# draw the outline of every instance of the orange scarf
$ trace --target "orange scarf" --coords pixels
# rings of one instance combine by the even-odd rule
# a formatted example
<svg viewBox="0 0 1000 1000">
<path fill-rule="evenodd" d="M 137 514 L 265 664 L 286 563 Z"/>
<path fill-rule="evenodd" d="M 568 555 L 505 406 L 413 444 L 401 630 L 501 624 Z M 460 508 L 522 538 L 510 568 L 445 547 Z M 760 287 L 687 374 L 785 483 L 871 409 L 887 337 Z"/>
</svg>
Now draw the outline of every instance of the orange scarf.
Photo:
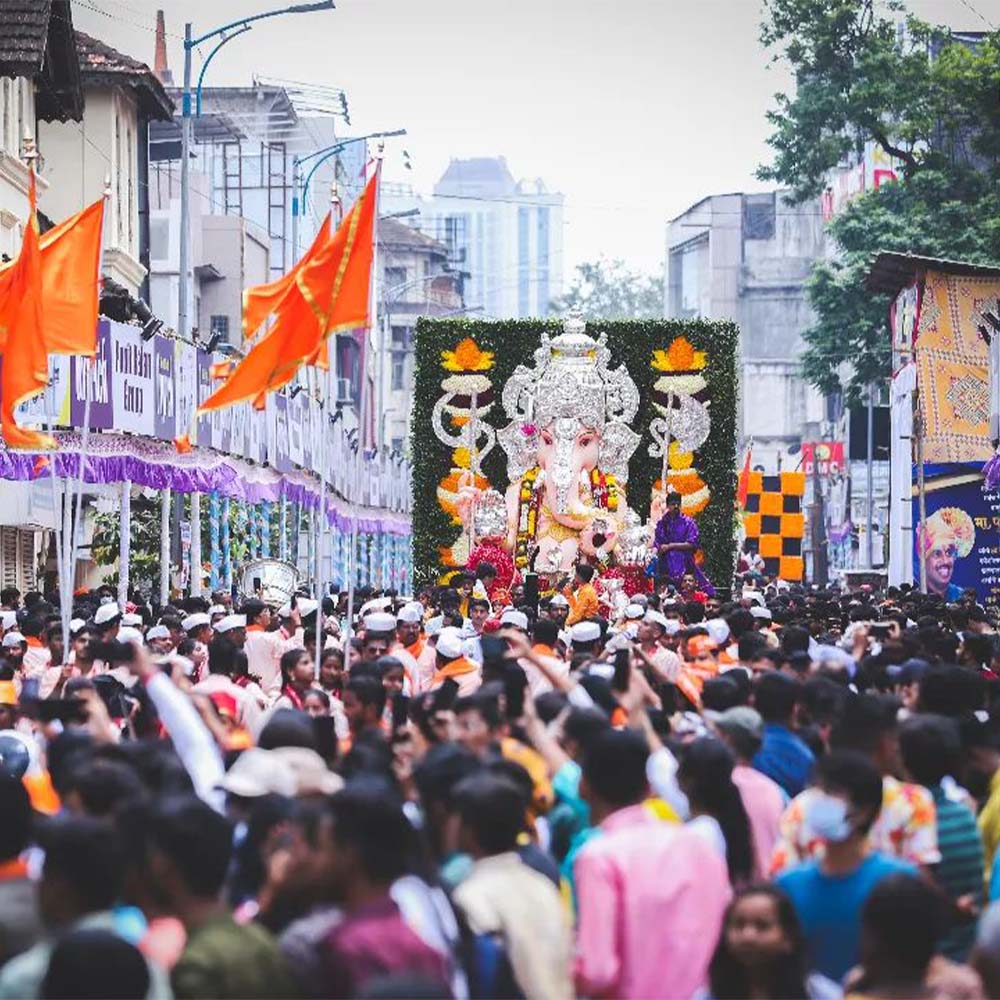
<svg viewBox="0 0 1000 1000">
<path fill-rule="evenodd" d="M 425 637 L 421 635 L 410 645 L 403 648 L 416 659 L 418 659 L 422 653 L 425 647 Z"/>
<path fill-rule="evenodd" d="M 431 684 L 434 686 L 444 682 L 444 680 L 464 675 L 476 671 L 478 668 L 476 664 L 463 656 L 448 662 L 444 667 L 437 671 L 432 680 Z"/>
</svg>

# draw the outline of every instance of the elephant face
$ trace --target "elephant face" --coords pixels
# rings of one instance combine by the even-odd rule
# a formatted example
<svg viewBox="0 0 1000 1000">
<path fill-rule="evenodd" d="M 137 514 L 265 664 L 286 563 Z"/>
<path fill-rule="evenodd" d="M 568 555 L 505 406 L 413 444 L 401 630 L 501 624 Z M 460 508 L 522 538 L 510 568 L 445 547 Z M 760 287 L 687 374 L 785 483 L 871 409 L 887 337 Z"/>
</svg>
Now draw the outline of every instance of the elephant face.
<svg viewBox="0 0 1000 1000">
<path fill-rule="evenodd" d="M 601 438 L 596 428 L 585 425 L 577 418 L 558 418 L 540 430 L 537 451 L 537 463 L 545 472 L 553 512 L 566 513 L 570 505 L 571 489 L 579 482 L 582 471 L 590 472 L 597 466 L 600 452 Z"/>
</svg>

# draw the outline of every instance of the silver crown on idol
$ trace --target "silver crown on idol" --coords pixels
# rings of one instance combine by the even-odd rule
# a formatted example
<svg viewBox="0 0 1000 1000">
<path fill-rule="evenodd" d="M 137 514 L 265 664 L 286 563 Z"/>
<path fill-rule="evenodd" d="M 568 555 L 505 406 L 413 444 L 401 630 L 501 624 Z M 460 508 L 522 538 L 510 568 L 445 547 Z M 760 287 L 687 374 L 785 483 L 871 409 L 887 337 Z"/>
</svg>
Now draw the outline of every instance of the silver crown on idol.
<svg viewBox="0 0 1000 1000">
<path fill-rule="evenodd" d="M 511 481 L 519 480 L 536 462 L 539 430 L 554 425 L 557 433 L 577 433 L 581 427 L 593 428 L 601 437 L 599 464 L 602 470 L 613 475 L 624 485 L 628 478 L 628 463 L 641 438 L 628 426 L 635 419 L 639 404 L 639 391 L 625 367 L 610 368 L 611 353 L 606 344 L 606 334 L 602 333 L 595 339 L 585 333 L 585 323 L 579 315 L 570 315 L 564 323 L 563 332 L 552 339 L 543 332 L 540 346 L 534 353 L 534 369 L 520 364 L 504 386 L 502 401 L 506 416 L 512 421 L 496 435 L 508 457 L 508 474 Z"/>
</svg>

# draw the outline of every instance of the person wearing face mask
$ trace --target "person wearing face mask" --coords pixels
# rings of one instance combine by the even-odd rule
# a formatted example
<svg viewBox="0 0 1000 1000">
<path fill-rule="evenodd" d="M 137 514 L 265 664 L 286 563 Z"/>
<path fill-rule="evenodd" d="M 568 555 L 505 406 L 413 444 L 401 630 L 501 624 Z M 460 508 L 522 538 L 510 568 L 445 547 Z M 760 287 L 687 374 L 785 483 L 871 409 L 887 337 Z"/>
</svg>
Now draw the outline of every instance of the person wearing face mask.
<svg viewBox="0 0 1000 1000">
<path fill-rule="evenodd" d="M 855 751 L 834 751 L 819 760 L 814 775 L 814 793 L 809 800 L 804 819 L 812 837 L 823 844 L 822 856 L 787 870 L 775 882 L 790 898 L 804 930 L 812 968 L 837 982 L 858 962 L 860 955 L 861 915 L 869 895 L 884 878 L 899 873 L 916 874 L 915 866 L 888 855 L 869 850 L 868 834 L 882 807 L 882 778 L 868 757 Z"/>
</svg>

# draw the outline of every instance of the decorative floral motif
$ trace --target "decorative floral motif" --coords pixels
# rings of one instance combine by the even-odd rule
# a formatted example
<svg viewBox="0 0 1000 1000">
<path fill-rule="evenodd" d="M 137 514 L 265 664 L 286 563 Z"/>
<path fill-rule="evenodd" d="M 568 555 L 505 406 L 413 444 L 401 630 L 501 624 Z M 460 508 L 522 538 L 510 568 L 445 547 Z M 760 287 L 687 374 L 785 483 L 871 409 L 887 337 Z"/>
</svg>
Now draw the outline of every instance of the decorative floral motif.
<svg viewBox="0 0 1000 1000">
<path fill-rule="evenodd" d="M 542 493 L 538 480 L 540 471 L 539 467 L 535 466 L 527 471 L 521 479 L 519 491 L 518 517 L 514 556 L 515 566 L 519 569 L 525 569 L 528 565 L 535 546 L 538 515 Z"/>
<path fill-rule="evenodd" d="M 472 338 L 465 338 L 457 344 L 454 350 L 445 350 L 441 352 L 442 367 L 448 371 L 457 372 L 478 372 L 487 371 L 494 366 L 494 353 L 481 350 Z"/>
<path fill-rule="evenodd" d="M 685 373 L 704 369 L 707 364 L 707 352 L 696 350 L 683 335 L 674 339 L 666 350 L 654 350 L 651 366 L 656 371 L 675 373 Z"/>
</svg>

